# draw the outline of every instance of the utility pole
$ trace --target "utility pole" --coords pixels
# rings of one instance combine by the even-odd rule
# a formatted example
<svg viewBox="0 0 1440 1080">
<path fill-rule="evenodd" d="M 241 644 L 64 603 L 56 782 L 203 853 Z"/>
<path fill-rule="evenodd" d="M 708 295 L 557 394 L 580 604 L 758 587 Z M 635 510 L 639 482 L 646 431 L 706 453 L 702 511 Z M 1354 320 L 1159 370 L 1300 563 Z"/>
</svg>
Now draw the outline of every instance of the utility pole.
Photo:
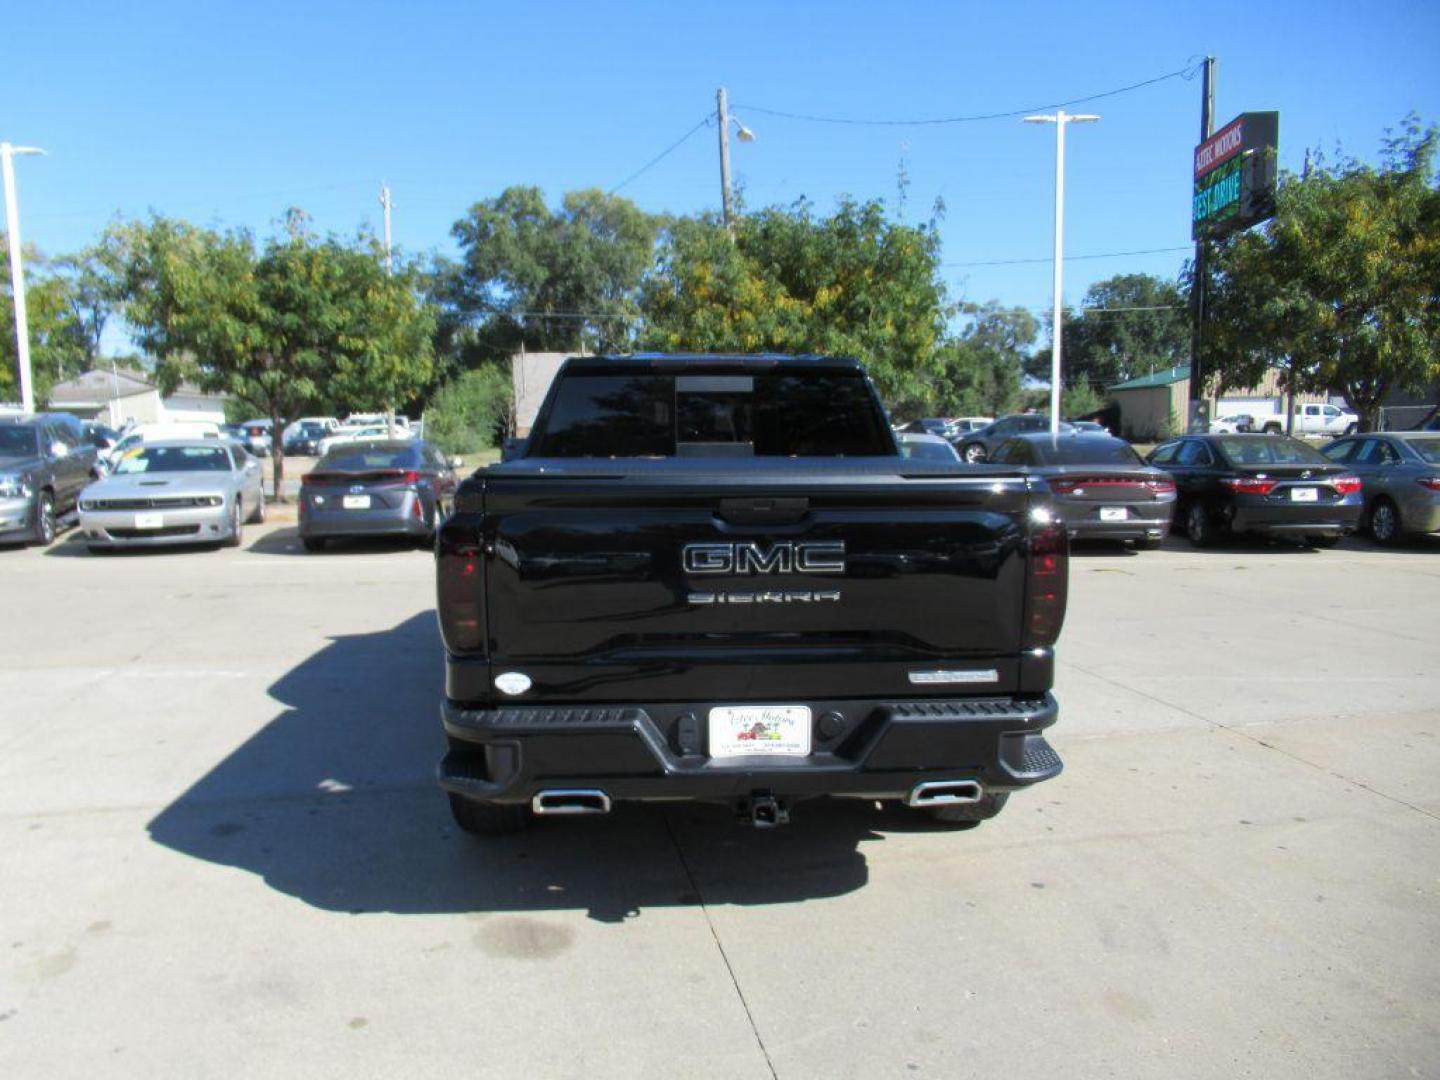
<svg viewBox="0 0 1440 1080">
<path fill-rule="evenodd" d="M 733 240 L 734 234 L 730 170 L 729 143 L 729 125 L 728 98 L 726 88 L 722 86 L 717 91 L 717 116 L 719 136 L 720 169 L 722 193 L 722 213 L 725 226 Z"/>
<path fill-rule="evenodd" d="M 393 274 L 391 223 L 391 212 L 393 204 L 389 187 L 382 181 L 379 200 L 383 213 L 384 246 L 387 274 Z"/>
<path fill-rule="evenodd" d="M 11 276 L 22 410 L 26 413 L 34 412 L 34 400 L 29 352 L 28 327 L 23 275 L 23 262 L 17 198 L 12 159 L 14 155 L 45 154 L 43 150 L 34 147 L 14 146 L 8 142 L 0 142 L 0 170 L 3 176 Z"/>
<path fill-rule="evenodd" d="M 1207 242 L 1203 233 L 1196 241 L 1194 260 L 1194 281 L 1192 287 L 1194 322 L 1192 333 L 1187 429 L 1190 433 L 1203 433 L 1209 428 L 1205 409 L 1207 376 L 1202 355 L 1206 284 L 1207 280 L 1206 249 Z M 1214 100 L 1216 60 L 1213 56 L 1207 56 L 1203 63 L 1200 143 L 1205 143 L 1214 133 Z"/>
</svg>

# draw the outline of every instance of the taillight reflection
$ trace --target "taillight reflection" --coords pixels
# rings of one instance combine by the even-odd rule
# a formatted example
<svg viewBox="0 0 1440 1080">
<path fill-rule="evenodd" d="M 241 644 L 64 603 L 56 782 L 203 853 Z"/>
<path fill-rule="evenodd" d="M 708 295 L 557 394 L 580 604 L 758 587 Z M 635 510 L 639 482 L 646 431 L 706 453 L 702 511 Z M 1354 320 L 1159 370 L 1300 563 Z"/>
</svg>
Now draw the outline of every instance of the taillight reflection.
<svg viewBox="0 0 1440 1080">
<path fill-rule="evenodd" d="M 1025 617 L 1025 647 L 1053 646 L 1059 635 L 1065 615 L 1068 573 L 1068 535 L 1062 525 L 1037 525 L 1031 535 L 1027 566 L 1027 579 Z"/>
</svg>

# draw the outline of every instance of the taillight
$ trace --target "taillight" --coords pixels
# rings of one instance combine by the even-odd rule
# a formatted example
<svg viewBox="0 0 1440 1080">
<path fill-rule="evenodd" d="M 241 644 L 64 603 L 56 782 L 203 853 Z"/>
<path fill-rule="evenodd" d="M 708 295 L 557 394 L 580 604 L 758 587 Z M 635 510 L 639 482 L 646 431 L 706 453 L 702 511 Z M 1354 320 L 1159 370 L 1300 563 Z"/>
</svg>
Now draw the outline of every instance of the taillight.
<svg viewBox="0 0 1440 1080">
<path fill-rule="evenodd" d="M 1352 494 L 1360 491 L 1362 487 L 1362 481 L 1358 476 L 1350 475 L 1342 475 L 1332 479 L 1331 484 L 1338 493 L 1342 495 Z"/>
<path fill-rule="evenodd" d="M 1268 495 L 1277 485 L 1278 481 L 1269 479 L 1246 477 L 1227 477 L 1221 479 L 1222 485 L 1232 491 L 1237 493 L 1261 495 Z"/>
<path fill-rule="evenodd" d="M 1417 479 L 1417 483 L 1431 491 L 1440 492 L 1440 476 L 1430 476 L 1428 477 L 1422 477 Z"/>
<path fill-rule="evenodd" d="M 1031 534 L 1027 561 L 1024 646 L 1029 648 L 1053 645 L 1061 630 L 1065 614 L 1068 576 L 1068 536 L 1064 527 L 1057 524 L 1035 525 Z"/>
<path fill-rule="evenodd" d="M 1167 478 L 1153 479 L 1145 481 L 1145 485 L 1146 489 L 1157 495 L 1174 494 L 1177 490 L 1173 479 Z"/>
<path fill-rule="evenodd" d="M 476 652 L 483 650 L 484 640 L 481 613 L 482 588 L 480 548 L 467 544 L 446 549 L 442 546 L 437 559 L 437 610 L 442 638 L 448 651 L 452 653 Z"/>
</svg>

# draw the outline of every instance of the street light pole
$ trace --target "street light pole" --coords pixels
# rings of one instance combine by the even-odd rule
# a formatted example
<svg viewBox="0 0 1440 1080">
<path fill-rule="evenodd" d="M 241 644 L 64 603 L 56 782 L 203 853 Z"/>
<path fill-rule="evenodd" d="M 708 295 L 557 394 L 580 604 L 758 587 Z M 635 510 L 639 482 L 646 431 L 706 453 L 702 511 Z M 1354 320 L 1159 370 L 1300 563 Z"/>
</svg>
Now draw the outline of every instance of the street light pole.
<svg viewBox="0 0 1440 1080">
<path fill-rule="evenodd" d="M 382 181 L 379 200 L 383 213 L 383 222 L 385 257 L 387 274 L 393 274 L 391 223 L 392 198 L 389 186 Z"/>
<path fill-rule="evenodd" d="M 8 142 L 0 142 L 0 170 L 3 174 L 7 227 L 19 374 L 23 412 L 30 413 L 34 411 L 34 402 L 29 351 L 28 328 L 23 277 L 23 263 L 17 199 L 12 160 L 14 155 L 45 154 L 43 150 L 33 147 L 14 146 Z"/>
<path fill-rule="evenodd" d="M 1025 123 L 1054 123 L 1057 131 L 1055 187 L 1053 281 L 1052 350 L 1050 407 L 1050 428 L 1052 436 L 1058 436 L 1061 410 L 1062 368 L 1062 305 L 1063 249 L 1064 169 L 1065 126 L 1069 123 L 1097 122 L 1101 117 L 1091 114 L 1070 115 L 1059 109 L 1056 114 L 1024 117 Z"/>
</svg>

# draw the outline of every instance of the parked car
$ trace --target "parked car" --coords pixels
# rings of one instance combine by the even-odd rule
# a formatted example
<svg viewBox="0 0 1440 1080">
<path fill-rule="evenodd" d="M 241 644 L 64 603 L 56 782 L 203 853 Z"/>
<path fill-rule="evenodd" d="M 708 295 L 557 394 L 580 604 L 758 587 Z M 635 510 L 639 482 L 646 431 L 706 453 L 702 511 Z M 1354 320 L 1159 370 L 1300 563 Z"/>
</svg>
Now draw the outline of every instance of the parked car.
<svg viewBox="0 0 1440 1080">
<path fill-rule="evenodd" d="M 437 526 L 452 504 L 457 482 L 455 467 L 459 461 L 447 461 L 433 445 L 419 440 L 394 440 L 343 444 L 327 452 L 309 473 L 303 476 L 299 508 L 299 533 L 306 551 L 320 551 L 331 538 L 410 535 L 429 547 Z"/>
<path fill-rule="evenodd" d="M 1313 546 L 1331 546 L 1344 534 L 1355 531 L 1363 508 L 1360 478 L 1304 442 L 1287 436 L 1234 434 L 1185 436 L 1165 442 L 1151 451 L 1148 462 L 1168 472 L 1176 482 L 1178 499 L 1176 519 L 1195 547 L 1207 546 L 1234 532 L 1298 536 Z"/>
<path fill-rule="evenodd" d="M 97 421 L 92 420 L 82 422 L 82 430 L 86 439 L 99 451 L 107 451 L 115 446 L 122 437 L 120 433 L 114 429 Z"/>
<path fill-rule="evenodd" d="M 1228 415 L 1211 421 L 1208 427 L 1209 434 L 1221 434 L 1249 433 L 1256 430 L 1255 421 L 1253 415 L 1240 413 Z"/>
<path fill-rule="evenodd" d="M 897 429 L 897 434 L 926 434 L 944 438 L 953 436 L 954 430 L 950 421 L 942 418 L 924 418 L 911 421 Z"/>
<path fill-rule="evenodd" d="M 320 442 L 338 426 L 332 422 L 329 426 L 322 421 L 313 419 L 307 419 L 293 423 L 285 428 L 283 442 L 283 452 L 288 455 L 318 456 Z"/>
<path fill-rule="evenodd" d="M 1365 528 L 1379 544 L 1393 544 L 1411 537 L 1440 531 L 1440 434 L 1420 432 L 1385 432 L 1362 436 L 1343 437 L 1320 451 L 1326 458 L 1360 477 L 1365 510 L 1362 520 Z"/>
<path fill-rule="evenodd" d="M 985 461 L 1006 439 L 1027 432 L 1049 432 L 1050 420 L 1046 414 L 1022 414 L 1003 417 L 980 429 L 964 434 L 957 444 L 962 458 L 967 462 L 976 463 Z M 1068 433 L 1074 430 L 1072 425 L 1062 421 L 1059 426 L 1061 431 Z"/>
<path fill-rule="evenodd" d="M 205 421 L 171 422 L 135 425 L 124 432 L 119 441 L 108 451 L 106 458 L 112 468 L 127 452 L 148 442 L 202 438 L 220 439 L 223 433 L 218 423 Z"/>
<path fill-rule="evenodd" d="M 990 459 L 991 463 L 1028 466 L 1032 475 L 1042 478 L 1054 496 L 1054 505 L 1071 538 L 1133 541 L 1139 549 L 1157 549 L 1170 529 L 1176 500 L 1176 485 L 1168 474 L 1147 464 L 1126 441 L 1106 434 L 1079 432 L 1053 437 L 1048 432 L 1020 434 L 1004 442 Z"/>
<path fill-rule="evenodd" d="M 960 460 L 958 452 L 949 440 L 939 435 L 902 432 L 896 436 L 902 456 L 911 459 L 946 462 L 956 462 Z"/>
<path fill-rule="evenodd" d="M 949 419 L 950 428 L 953 435 L 960 435 L 983 428 L 994 422 L 994 417 L 959 417 Z"/>
<path fill-rule="evenodd" d="M 257 419 L 243 422 L 239 426 L 242 431 L 242 441 L 251 454 L 261 457 L 269 456 L 273 447 L 272 430 L 272 421 L 268 419 Z"/>
<path fill-rule="evenodd" d="M 149 442 L 132 449 L 119 459 L 112 475 L 87 487 L 79 497 L 80 525 L 91 551 L 125 547 L 196 543 L 240 546 L 245 522 L 262 523 L 266 514 L 260 463 L 241 446 L 227 440 L 189 439 Z"/>
<path fill-rule="evenodd" d="M 401 434 L 392 435 L 383 424 L 354 427 L 342 425 L 329 434 L 321 438 L 316 445 L 316 456 L 324 457 L 332 448 L 349 443 L 397 441 L 406 440 L 408 436 Z"/>
<path fill-rule="evenodd" d="M 46 547 L 55 540 L 59 520 L 73 513 L 80 493 L 97 472 L 98 452 L 85 436 L 79 421 L 69 414 L 45 413 L 0 417 L 0 542 L 32 542 Z"/>
<path fill-rule="evenodd" d="M 1082 420 L 1075 420 L 1067 422 L 1078 432 L 1085 433 L 1107 435 L 1111 435 L 1110 430 L 1102 424 L 1096 421 Z"/>
</svg>

